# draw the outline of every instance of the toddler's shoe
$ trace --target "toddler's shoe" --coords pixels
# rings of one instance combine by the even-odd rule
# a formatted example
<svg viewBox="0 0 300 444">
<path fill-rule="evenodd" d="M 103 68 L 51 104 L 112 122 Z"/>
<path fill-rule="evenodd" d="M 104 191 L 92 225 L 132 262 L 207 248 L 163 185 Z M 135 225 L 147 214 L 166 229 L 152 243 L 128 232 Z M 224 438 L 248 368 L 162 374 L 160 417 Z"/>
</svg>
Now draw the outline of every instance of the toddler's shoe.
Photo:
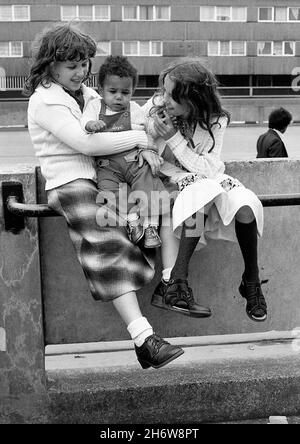
<svg viewBox="0 0 300 444">
<path fill-rule="evenodd" d="M 172 345 L 163 339 L 158 335 L 154 333 L 154 334 L 148 337 L 143 344 L 139 347 L 135 346 L 135 349 L 138 360 L 144 370 L 150 367 L 158 368 L 162 367 L 175 359 L 184 353 L 183 349 L 177 346 Z"/>
<path fill-rule="evenodd" d="M 239 289 L 240 295 L 247 300 L 246 308 L 246 312 L 249 318 L 254 321 L 259 322 L 265 321 L 267 318 L 267 305 L 263 294 L 261 288 L 260 282 L 247 282 L 243 276 Z"/>
<path fill-rule="evenodd" d="M 153 226 L 149 225 L 145 230 L 144 237 L 144 247 L 147 248 L 156 248 L 160 247 L 162 243 L 160 238 L 158 234 L 157 228 Z"/>
<path fill-rule="evenodd" d="M 132 243 L 136 245 L 139 241 L 143 238 L 145 231 L 141 218 L 139 218 L 133 221 L 128 221 L 127 224 L 126 228 L 127 230 L 128 236 Z"/>
<path fill-rule="evenodd" d="M 195 302 L 192 290 L 188 285 L 187 280 L 177 279 L 175 280 L 171 280 L 167 283 L 161 281 L 157 286 L 151 300 L 151 304 L 156 307 L 167 310 L 173 311 L 177 313 L 196 318 L 202 318 L 209 317 L 212 315 L 210 308 L 202 306 Z"/>
</svg>

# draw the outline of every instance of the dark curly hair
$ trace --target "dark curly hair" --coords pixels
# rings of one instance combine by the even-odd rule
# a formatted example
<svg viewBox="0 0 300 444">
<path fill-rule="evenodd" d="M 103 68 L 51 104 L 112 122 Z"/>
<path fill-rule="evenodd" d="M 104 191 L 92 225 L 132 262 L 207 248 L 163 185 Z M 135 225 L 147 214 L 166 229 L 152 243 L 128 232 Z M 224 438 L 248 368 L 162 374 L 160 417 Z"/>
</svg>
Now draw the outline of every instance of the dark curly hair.
<svg viewBox="0 0 300 444">
<path fill-rule="evenodd" d="M 96 44 L 92 38 L 82 32 L 72 24 L 68 23 L 63 25 L 59 24 L 51 28 L 45 29 L 35 42 L 33 52 L 34 60 L 31 68 L 30 73 L 25 82 L 23 93 L 26 96 L 31 96 L 39 84 L 45 87 L 53 80 L 51 75 L 50 68 L 51 62 L 58 61 L 76 60 L 76 61 L 88 59 L 90 64 L 87 79 L 91 72 L 91 63 L 90 58 L 94 57 L 96 53 Z"/>
<path fill-rule="evenodd" d="M 192 127 L 196 122 L 203 129 L 208 131 L 213 141 L 212 146 L 209 151 L 210 153 L 215 145 L 215 139 L 212 130 L 213 125 L 218 124 L 219 118 L 225 116 L 230 123 L 230 115 L 222 106 L 220 98 L 217 89 L 218 83 L 215 75 L 196 58 L 183 58 L 172 63 L 165 69 L 161 73 L 159 77 L 159 83 L 162 90 L 164 82 L 167 75 L 174 83 L 174 88 L 172 92 L 172 97 L 177 103 L 186 105 L 189 111 L 187 122 Z"/>
<path fill-rule="evenodd" d="M 133 83 L 133 91 L 138 83 L 138 73 L 136 68 L 130 63 L 126 57 L 122 56 L 110 56 L 105 59 L 104 63 L 100 66 L 98 74 L 98 81 L 99 87 L 103 88 L 105 82 L 106 76 L 113 75 L 121 77 L 131 78 Z"/>
<path fill-rule="evenodd" d="M 271 112 L 269 116 L 268 123 L 269 128 L 276 129 L 279 131 L 282 131 L 286 129 L 291 122 L 293 117 L 292 118 L 292 114 L 289 111 L 282 107 L 275 109 Z"/>
</svg>

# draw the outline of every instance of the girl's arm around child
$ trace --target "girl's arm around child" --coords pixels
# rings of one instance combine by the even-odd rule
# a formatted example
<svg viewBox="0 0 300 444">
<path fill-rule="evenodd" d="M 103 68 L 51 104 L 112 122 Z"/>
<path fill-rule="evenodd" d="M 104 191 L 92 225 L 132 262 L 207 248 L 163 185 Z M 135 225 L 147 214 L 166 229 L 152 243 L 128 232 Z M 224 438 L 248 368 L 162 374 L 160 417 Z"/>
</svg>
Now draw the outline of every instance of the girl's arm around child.
<svg viewBox="0 0 300 444">
<path fill-rule="evenodd" d="M 149 144 L 148 137 L 144 131 L 132 130 L 119 133 L 106 133 L 88 134 L 83 131 L 80 122 L 81 113 L 75 109 L 71 109 L 64 104 L 48 103 L 43 98 L 43 94 L 36 92 L 30 99 L 28 114 L 29 119 L 32 124 L 32 136 L 38 139 L 41 135 L 41 130 L 44 130 L 56 137 L 58 143 L 67 145 L 66 151 L 69 151 L 69 147 L 85 155 L 109 155 L 119 153 L 133 148 L 138 145 L 140 147 L 146 149 Z"/>
</svg>

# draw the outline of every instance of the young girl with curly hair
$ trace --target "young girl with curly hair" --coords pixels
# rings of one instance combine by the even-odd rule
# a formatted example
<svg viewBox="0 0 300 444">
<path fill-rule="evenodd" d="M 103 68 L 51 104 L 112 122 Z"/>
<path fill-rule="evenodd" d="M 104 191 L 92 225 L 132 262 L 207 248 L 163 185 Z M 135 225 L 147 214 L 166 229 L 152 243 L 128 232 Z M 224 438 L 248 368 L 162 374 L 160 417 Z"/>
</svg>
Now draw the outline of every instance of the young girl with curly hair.
<svg viewBox="0 0 300 444">
<path fill-rule="evenodd" d="M 204 247 L 208 238 L 238 241 L 244 261 L 245 267 L 239 287 L 240 294 L 246 299 L 246 313 L 253 321 L 264 321 L 267 317 L 267 306 L 261 289 L 257 256 L 258 235 L 262 235 L 263 225 L 263 210 L 261 202 L 253 192 L 245 187 L 236 179 L 225 174 L 225 166 L 220 157 L 224 133 L 229 121 L 229 115 L 223 108 L 217 90 L 217 81 L 213 73 L 202 64 L 199 59 L 186 59 L 174 62 L 159 75 L 162 92 L 149 101 L 144 107 L 148 114 L 148 127 L 159 136 L 160 153 L 166 160 L 161 170 L 177 188 L 178 192 L 172 212 L 173 228 L 163 219 L 160 234 L 162 241 L 163 278 L 155 290 L 152 300 L 154 306 L 194 317 L 207 317 L 211 315 L 210 309 L 200 306 L 195 301 L 187 280 L 189 263 L 192 255 L 198 244 Z M 175 235 L 180 228 L 181 232 L 180 242 Z"/>
<path fill-rule="evenodd" d="M 103 301 L 111 301 L 124 322 L 134 342 L 138 360 L 143 368 L 153 367 L 158 368 L 173 360 L 184 352 L 181 348 L 170 344 L 154 333 L 151 325 L 141 313 L 136 296 L 136 290 L 142 287 L 152 279 L 154 272 L 151 257 L 143 255 L 139 248 L 131 243 L 126 234 L 125 228 L 113 223 L 115 214 L 110 215 L 112 221 L 111 226 L 103 226 L 99 223 L 101 206 L 97 201 L 96 173 L 93 156 L 102 156 L 116 154 L 136 147 L 147 148 L 150 140 L 144 131 L 134 130 L 120 132 L 88 134 L 82 129 L 80 120 L 87 103 L 98 95 L 94 90 L 85 86 L 83 82 L 88 78 L 91 68 L 91 59 L 96 53 L 96 45 L 92 38 L 69 24 L 62 24 L 45 31 L 39 40 L 32 67 L 25 86 L 25 93 L 30 97 L 28 111 L 28 125 L 30 136 L 41 165 L 41 171 L 46 181 L 47 196 L 49 205 L 65 218 L 69 229 L 69 233 L 94 298 Z"/>
</svg>

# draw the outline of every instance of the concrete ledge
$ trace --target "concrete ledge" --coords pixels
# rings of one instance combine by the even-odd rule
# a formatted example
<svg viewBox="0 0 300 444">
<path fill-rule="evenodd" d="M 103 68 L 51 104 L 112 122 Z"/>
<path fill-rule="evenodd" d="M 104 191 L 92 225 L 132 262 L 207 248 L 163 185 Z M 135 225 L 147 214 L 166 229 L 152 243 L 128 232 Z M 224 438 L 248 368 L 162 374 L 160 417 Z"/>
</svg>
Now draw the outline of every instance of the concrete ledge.
<svg viewBox="0 0 300 444">
<path fill-rule="evenodd" d="M 166 338 L 170 342 L 176 344 L 182 347 L 202 346 L 213 345 L 250 343 L 254 341 L 263 341 L 291 339 L 296 337 L 299 334 L 297 329 L 290 331 L 274 331 L 254 333 L 237 334 L 227 335 L 220 335 L 198 336 L 188 337 Z M 91 342 L 87 343 L 66 344 L 48 345 L 45 348 L 45 352 L 46 356 L 86 353 L 108 352 L 134 349 L 133 342 L 130 340 L 123 340 L 121 341 Z"/>
<path fill-rule="evenodd" d="M 273 340 L 239 344 L 197 346 L 185 347 L 185 354 L 161 370 L 142 370 L 136 360 L 134 350 L 62 356 L 50 356 L 46 358 L 49 389 L 49 422 L 54 423 L 86 423 L 109 424 L 125 423 L 129 424 L 150 423 L 172 424 L 179 423 L 200 423 L 266 418 L 272 415 L 292 416 L 300 413 L 300 353 L 296 351 L 291 340 Z"/>
</svg>

